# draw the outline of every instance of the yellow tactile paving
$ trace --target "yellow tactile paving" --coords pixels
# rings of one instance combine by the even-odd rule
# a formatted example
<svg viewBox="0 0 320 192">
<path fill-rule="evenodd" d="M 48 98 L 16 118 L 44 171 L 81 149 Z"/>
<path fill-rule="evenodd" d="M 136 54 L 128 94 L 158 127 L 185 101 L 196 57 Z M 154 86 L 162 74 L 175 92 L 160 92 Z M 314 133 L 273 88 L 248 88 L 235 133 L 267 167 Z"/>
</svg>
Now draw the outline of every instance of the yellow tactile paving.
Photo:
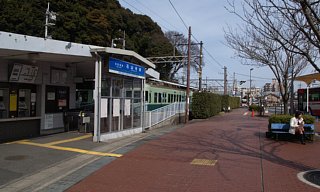
<svg viewBox="0 0 320 192">
<path fill-rule="evenodd" d="M 217 160 L 203 159 L 195 159 L 190 163 L 193 165 L 197 165 L 210 166 L 214 166 L 217 162 Z"/>
<path fill-rule="evenodd" d="M 46 143 L 46 145 L 55 145 L 69 142 L 76 141 L 92 137 L 92 136 L 91 134 L 87 134 L 87 135 L 82 136 L 70 139 L 56 141 L 54 142 Z"/>
<path fill-rule="evenodd" d="M 22 144 L 35 146 L 48 148 L 52 149 L 68 151 L 80 153 L 93 155 L 104 156 L 116 157 L 120 157 L 122 156 L 121 154 L 107 153 L 93 151 L 80 149 L 67 147 L 56 146 L 45 144 L 41 144 L 32 142 L 24 141 L 19 141 L 15 143 L 17 143 Z"/>
</svg>

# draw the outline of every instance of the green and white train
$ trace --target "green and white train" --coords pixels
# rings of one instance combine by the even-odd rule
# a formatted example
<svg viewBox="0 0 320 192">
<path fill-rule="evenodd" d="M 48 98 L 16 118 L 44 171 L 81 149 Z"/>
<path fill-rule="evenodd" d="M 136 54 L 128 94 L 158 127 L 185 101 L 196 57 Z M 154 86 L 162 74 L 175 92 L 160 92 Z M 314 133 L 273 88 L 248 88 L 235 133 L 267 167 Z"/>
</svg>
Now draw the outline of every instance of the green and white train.
<svg viewBox="0 0 320 192">
<path fill-rule="evenodd" d="M 171 103 L 180 102 L 185 102 L 186 100 L 186 86 L 181 84 L 169 82 L 151 78 L 146 80 L 145 89 L 145 100 L 146 110 L 149 111 L 165 106 Z M 190 89 L 189 97 L 191 103 L 192 94 L 194 89 Z"/>
</svg>

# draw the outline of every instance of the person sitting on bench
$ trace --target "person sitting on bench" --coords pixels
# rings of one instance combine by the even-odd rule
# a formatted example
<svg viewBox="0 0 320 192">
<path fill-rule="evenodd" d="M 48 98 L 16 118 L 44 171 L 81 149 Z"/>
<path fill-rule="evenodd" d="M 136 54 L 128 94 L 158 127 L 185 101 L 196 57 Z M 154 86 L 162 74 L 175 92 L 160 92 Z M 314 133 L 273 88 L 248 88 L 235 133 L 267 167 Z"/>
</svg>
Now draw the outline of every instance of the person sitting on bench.
<svg viewBox="0 0 320 192">
<path fill-rule="evenodd" d="M 304 127 L 304 121 L 302 117 L 302 113 L 299 111 L 298 110 L 295 114 L 295 116 L 290 119 L 290 127 L 295 129 L 295 132 L 299 134 L 301 144 L 305 145 L 305 141 L 304 140 L 305 136 Z"/>
</svg>

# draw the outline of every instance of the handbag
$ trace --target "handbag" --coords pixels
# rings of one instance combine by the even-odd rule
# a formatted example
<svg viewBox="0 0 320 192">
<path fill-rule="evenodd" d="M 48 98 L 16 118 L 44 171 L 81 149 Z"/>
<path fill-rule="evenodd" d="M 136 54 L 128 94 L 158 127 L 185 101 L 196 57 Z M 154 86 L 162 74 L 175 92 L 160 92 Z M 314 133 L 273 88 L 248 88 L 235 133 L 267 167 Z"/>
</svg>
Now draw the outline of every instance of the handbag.
<svg viewBox="0 0 320 192">
<path fill-rule="evenodd" d="M 290 126 L 289 133 L 294 135 L 295 133 L 295 128 L 292 127 L 292 129 Z"/>
</svg>

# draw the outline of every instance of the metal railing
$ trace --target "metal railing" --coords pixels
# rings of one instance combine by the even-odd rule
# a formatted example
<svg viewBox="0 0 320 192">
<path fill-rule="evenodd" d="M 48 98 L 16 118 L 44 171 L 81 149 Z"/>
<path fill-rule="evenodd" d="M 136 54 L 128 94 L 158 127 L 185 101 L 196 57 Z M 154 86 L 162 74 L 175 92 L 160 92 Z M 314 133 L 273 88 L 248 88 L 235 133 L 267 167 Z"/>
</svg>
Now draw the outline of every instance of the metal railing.
<svg viewBox="0 0 320 192">
<path fill-rule="evenodd" d="M 144 125 L 143 123 L 144 128 L 149 128 L 179 113 L 181 113 L 185 112 L 185 102 L 179 102 L 181 103 L 176 102 L 154 110 L 150 111 L 145 111 L 144 118 Z"/>
</svg>

